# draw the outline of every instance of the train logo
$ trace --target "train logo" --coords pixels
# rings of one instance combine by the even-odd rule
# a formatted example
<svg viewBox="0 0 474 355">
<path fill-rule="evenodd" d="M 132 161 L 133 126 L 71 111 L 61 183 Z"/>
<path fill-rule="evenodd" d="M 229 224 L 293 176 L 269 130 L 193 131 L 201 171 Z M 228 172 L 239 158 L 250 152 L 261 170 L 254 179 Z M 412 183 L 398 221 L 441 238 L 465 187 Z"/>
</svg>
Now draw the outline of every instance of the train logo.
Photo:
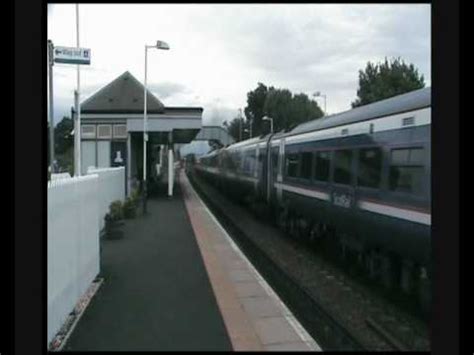
<svg viewBox="0 0 474 355">
<path fill-rule="evenodd" d="M 352 200 L 351 196 L 347 194 L 343 194 L 333 193 L 333 203 L 338 206 L 346 208 L 350 208 L 351 206 Z"/>
</svg>

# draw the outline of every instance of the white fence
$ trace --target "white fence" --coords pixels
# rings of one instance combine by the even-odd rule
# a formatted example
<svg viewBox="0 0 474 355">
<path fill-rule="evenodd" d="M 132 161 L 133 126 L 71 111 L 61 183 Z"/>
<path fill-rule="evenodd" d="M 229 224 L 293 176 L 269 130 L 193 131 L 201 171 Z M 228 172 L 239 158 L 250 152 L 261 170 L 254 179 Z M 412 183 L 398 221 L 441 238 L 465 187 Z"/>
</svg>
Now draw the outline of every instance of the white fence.
<svg viewBox="0 0 474 355">
<path fill-rule="evenodd" d="M 90 175 L 86 176 L 54 180 L 48 183 L 48 252 L 47 256 L 48 268 L 48 343 L 50 342 L 76 304 L 99 272 L 99 179 L 98 175 Z"/>
<path fill-rule="evenodd" d="M 102 168 L 88 167 L 88 174 L 97 174 L 99 177 L 99 192 L 98 196 L 99 202 L 100 228 L 101 230 L 105 225 L 104 216 L 108 213 L 111 202 L 118 200 L 124 201 L 125 197 L 125 167 L 109 168 Z"/>
<path fill-rule="evenodd" d="M 99 234 L 104 225 L 104 216 L 108 211 L 110 203 L 115 200 L 123 200 L 125 196 L 125 169 L 121 167 L 102 169 L 89 168 L 86 176 L 69 178 L 64 177 L 52 179 L 48 184 L 48 322 L 48 343 L 52 340 L 79 299 L 85 292 L 100 270 L 100 255 Z"/>
<path fill-rule="evenodd" d="M 51 180 L 55 180 L 67 178 L 71 178 L 70 174 L 68 173 L 53 173 L 55 174 L 51 174 Z"/>
</svg>

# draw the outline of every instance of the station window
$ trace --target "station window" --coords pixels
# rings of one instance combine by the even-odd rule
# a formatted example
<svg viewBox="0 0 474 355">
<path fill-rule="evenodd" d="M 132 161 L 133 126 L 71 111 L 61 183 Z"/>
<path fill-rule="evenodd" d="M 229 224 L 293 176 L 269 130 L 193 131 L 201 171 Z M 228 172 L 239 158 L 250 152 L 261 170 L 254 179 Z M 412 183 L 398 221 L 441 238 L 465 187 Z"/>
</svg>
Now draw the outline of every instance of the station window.
<svg viewBox="0 0 474 355">
<path fill-rule="evenodd" d="M 311 179 L 312 165 L 312 156 L 313 156 L 311 152 L 304 152 L 302 153 L 301 154 L 301 178 L 306 179 Z"/>
<path fill-rule="evenodd" d="M 82 138 L 96 138 L 96 126 L 94 125 L 83 125 L 81 126 L 82 134 L 81 132 Z"/>
<path fill-rule="evenodd" d="M 351 184 L 351 175 L 352 155 L 353 155 L 351 150 L 336 150 L 334 158 L 334 182 L 342 184 Z"/>
<path fill-rule="evenodd" d="M 380 148 L 370 148 L 366 149 L 361 149 L 359 152 L 358 176 L 357 180 L 359 186 L 377 188 L 380 186 L 381 179 L 382 157 L 382 152 Z"/>
<path fill-rule="evenodd" d="M 288 154 L 287 159 L 287 175 L 290 177 L 297 177 L 298 167 L 298 154 L 292 153 L 294 154 Z"/>
<path fill-rule="evenodd" d="M 316 164 L 315 179 L 321 181 L 328 181 L 329 179 L 330 165 L 330 152 L 328 151 L 320 151 L 316 152 Z"/>
<path fill-rule="evenodd" d="M 97 138 L 102 139 L 111 139 L 112 137 L 112 126 L 110 125 L 98 125 L 97 128 Z"/>
<path fill-rule="evenodd" d="M 413 193 L 419 193 L 422 189 L 422 182 L 424 171 L 423 158 L 424 160 L 424 152 L 423 148 L 405 148 L 401 149 L 393 149 L 391 152 L 391 159 L 389 183 L 390 190 L 395 191 Z"/>
<path fill-rule="evenodd" d="M 113 137 L 116 138 L 127 138 L 127 126 L 125 125 L 119 124 L 121 125 L 114 125 L 113 128 Z"/>
</svg>

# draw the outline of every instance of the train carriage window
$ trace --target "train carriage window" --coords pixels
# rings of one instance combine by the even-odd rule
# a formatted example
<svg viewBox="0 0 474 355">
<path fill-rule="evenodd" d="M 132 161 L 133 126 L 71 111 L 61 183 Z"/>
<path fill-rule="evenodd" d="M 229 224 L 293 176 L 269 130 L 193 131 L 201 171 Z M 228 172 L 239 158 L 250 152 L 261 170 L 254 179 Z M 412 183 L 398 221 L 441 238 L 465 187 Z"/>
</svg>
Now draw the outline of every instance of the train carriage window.
<svg viewBox="0 0 474 355">
<path fill-rule="evenodd" d="M 305 152 L 301 153 L 301 175 L 300 177 L 304 179 L 309 179 L 311 178 L 312 166 L 312 153 L 310 152 Z"/>
<path fill-rule="evenodd" d="M 249 155 L 247 151 L 246 150 L 243 154 L 243 171 L 244 173 L 248 173 L 250 169 L 250 162 Z"/>
<path fill-rule="evenodd" d="M 234 158 L 236 169 L 239 170 L 241 169 L 242 160 L 241 153 L 239 152 L 235 152 L 234 154 Z"/>
<path fill-rule="evenodd" d="M 352 154 L 352 150 L 337 150 L 335 152 L 334 163 L 335 161 L 334 180 L 335 183 L 346 184 L 351 184 L 351 174 Z"/>
<path fill-rule="evenodd" d="M 257 168 L 257 159 L 256 150 L 251 150 L 249 156 L 250 154 L 250 171 L 253 173 Z"/>
<path fill-rule="evenodd" d="M 329 179 L 330 167 L 330 152 L 328 151 L 320 151 L 316 152 L 316 164 L 315 179 L 321 181 L 328 181 Z"/>
<path fill-rule="evenodd" d="M 366 149 L 361 149 L 359 152 L 358 177 L 357 180 L 359 186 L 377 188 L 380 186 L 381 179 L 382 157 L 382 152 L 380 148 L 370 148 Z"/>
<path fill-rule="evenodd" d="M 287 175 L 290 177 L 297 177 L 298 167 L 298 154 L 292 153 L 294 154 L 288 154 L 287 159 L 286 157 L 287 171 Z"/>
<path fill-rule="evenodd" d="M 391 154 L 391 159 L 389 183 L 390 190 L 399 192 L 418 193 L 422 192 L 422 186 L 424 170 L 423 160 L 424 158 L 424 152 L 423 148 L 403 148 L 401 149 L 392 149 Z"/>
<path fill-rule="evenodd" d="M 272 167 L 274 172 L 276 172 L 278 167 L 279 149 L 278 147 L 273 147 L 271 152 L 272 162 Z"/>
<path fill-rule="evenodd" d="M 253 172 L 255 167 L 256 157 L 256 150 L 247 150 L 244 154 L 244 166 L 243 168 L 244 172 L 249 173 Z"/>
</svg>

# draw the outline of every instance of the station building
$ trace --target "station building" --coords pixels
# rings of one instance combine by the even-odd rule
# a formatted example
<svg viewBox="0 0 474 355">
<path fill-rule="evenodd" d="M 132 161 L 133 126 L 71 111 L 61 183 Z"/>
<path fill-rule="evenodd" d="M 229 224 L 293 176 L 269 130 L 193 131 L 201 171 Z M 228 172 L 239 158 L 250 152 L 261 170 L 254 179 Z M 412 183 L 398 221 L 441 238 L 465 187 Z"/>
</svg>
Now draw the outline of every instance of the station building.
<svg viewBox="0 0 474 355">
<path fill-rule="evenodd" d="M 143 149 L 144 85 L 127 71 L 81 103 L 81 173 L 85 174 L 89 166 L 102 167 L 126 166 L 126 177 L 127 193 L 129 194 L 132 188 L 136 187 L 143 178 Z M 190 143 L 201 130 L 203 107 L 167 107 L 155 96 L 147 90 L 147 130 L 148 134 L 147 151 L 147 179 L 154 173 L 154 169 L 157 159 L 170 151 L 174 152 L 174 145 Z M 71 116 L 76 120 L 76 113 L 73 107 Z"/>
</svg>

